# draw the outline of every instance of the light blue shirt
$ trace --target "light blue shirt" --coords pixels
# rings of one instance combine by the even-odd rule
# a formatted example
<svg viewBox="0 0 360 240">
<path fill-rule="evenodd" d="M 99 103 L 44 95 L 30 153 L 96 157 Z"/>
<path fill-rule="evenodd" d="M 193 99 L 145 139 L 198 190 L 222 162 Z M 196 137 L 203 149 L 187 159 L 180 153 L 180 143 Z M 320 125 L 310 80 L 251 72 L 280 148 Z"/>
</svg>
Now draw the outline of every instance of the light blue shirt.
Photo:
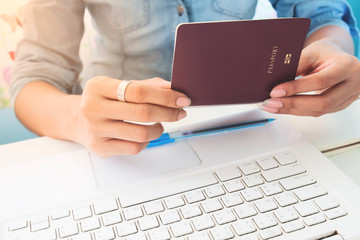
<svg viewBox="0 0 360 240">
<path fill-rule="evenodd" d="M 68 93 L 81 93 L 78 77 L 82 67 L 78 52 L 84 27 L 83 22 L 84 13 L 87 8 L 93 20 L 93 25 L 97 32 L 95 39 L 96 47 L 93 52 L 92 62 L 87 71 L 87 79 L 94 76 L 104 75 L 119 79 L 144 79 L 154 77 L 159 77 L 170 80 L 176 26 L 181 23 L 192 22 L 252 19 L 256 10 L 257 0 L 108 0 L 67 0 L 39 1 L 31 0 L 26 7 L 24 23 L 24 40 L 19 44 L 11 89 L 14 99 L 21 88 L 28 82 L 41 80 L 47 82 Z M 306 17 L 312 19 L 309 34 L 326 25 L 338 25 L 348 30 L 356 38 L 358 33 L 355 27 L 355 21 L 348 4 L 342 0 L 270 0 L 279 17 Z"/>
</svg>

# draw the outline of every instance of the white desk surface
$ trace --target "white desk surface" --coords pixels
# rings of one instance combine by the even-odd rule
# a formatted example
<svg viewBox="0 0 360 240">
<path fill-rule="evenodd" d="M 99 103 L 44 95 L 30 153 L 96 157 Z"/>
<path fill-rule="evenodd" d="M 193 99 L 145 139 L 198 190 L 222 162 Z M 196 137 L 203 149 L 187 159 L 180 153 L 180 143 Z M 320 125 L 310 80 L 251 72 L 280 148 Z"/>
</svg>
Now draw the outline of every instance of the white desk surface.
<svg viewBox="0 0 360 240">
<path fill-rule="evenodd" d="M 326 115 L 319 118 L 284 116 L 267 114 L 266 116 L 283 119 L 290 125 L 302 133 L 305 138 L 316 147 L 321 150 L 331 149 L 335 146 L 343 145 L 350 142 L 355 143 L 359 142 L 360 136 L 360 127 L 357 126 L 360 118 L 360 101 L 358 101 L 349 108 L 344 111 L 334 114 Z M 81 145 L 72 142 L 56 140 L 46 137 L 39 138 L 5 145 L 0 145 L 0 170 L 5 171 L 9 168 L 10 172 L 16 172 L 17 165 L 21 166 L 27 163 L 44 158 L 50 157 L 83 149 Z M 205 125 L 212 119 L 224 119 L 224 116 L 232 115 L 236 116 L 237 112 L 256 108 L 255 105 L 238 106 L 227 106 L 207 108 L 192 108 L 188 109 L 188 117 L 176 123 L 169 123 L 165 124 L 165 129 L 172 130 L 178 129 L 185 125 L 193 126 L 199 119 L 206 120 Z M 360 169 L 360 144 L 355 144 L 352 149 L 348 148 L 343 151 L 334 151 L 327 155 L 332 162 L 333 162 L 355 182 L 360 186 L 360 179 L 358 172 Z M 0 188 L 8 189 L 11 182 L 4 180 L 0 184 Z M 32 179 L 23 179 L 19 175 L 18 178 L 11 178 L 21 181 L 26 181 L 28 186 Z M 34 183 L 41 181 L 38 179 L 34 179 Z M 0 221 L 7 217 L 1 216 Z M 91 188 L 85 191 L 92 192 Z"/>
</svg>

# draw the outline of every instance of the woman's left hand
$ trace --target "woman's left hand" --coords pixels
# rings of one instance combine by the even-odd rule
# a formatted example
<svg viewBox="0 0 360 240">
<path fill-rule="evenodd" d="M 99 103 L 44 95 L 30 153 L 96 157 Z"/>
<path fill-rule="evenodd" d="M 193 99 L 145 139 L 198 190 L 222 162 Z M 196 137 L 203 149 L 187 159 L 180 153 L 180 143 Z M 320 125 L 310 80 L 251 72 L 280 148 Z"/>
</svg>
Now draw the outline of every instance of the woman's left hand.
<svg viewBox="0 0 360 240">
<path fill-rule="evenodd" d="M 343 51 L 333 43 L 327 39 L 323 39 L 314 42 L 303 49 L 298 68 L 297 74 L 300 78 L 277 85 L 270 94 L 271 98 L 265 101 L 260 107 L 262 110 L 273 113 L 298 115 L 307 116 L 317 116 L 342 110 L 355 101 L 359 99 L 360 89 L 360 61 L 355 57 Z"/>
</svg>

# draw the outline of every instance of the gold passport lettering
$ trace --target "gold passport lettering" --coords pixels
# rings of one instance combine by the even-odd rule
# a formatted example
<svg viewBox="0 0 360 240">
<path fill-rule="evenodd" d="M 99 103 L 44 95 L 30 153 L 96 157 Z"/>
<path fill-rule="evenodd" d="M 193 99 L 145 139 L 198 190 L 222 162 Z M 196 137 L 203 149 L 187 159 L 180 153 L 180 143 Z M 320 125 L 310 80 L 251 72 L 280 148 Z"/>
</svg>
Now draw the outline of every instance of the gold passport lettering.
<svg viewBox="0 0 360 240">
<path fill-rule="evenodd" d="M 274 73 L 273 72 L 274 67 L 277 53 L 278 51 L 278 46 L 273 46 L 273 48 L 271 54 L 270 61 L 267 73 L 270 74 Z"/>
<path fill-rule="evenodd" d="M 292 54 L 286 54 L 284 62 L 284 64 L 290 64 Z"/>
</svg>

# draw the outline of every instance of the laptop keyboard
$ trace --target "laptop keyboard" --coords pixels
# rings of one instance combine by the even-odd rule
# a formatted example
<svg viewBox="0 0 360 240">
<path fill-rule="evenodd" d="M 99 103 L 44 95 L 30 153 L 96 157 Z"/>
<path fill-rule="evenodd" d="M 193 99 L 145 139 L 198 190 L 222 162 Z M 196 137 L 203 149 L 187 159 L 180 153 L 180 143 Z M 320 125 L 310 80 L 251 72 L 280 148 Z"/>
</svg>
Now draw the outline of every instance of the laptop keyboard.
<svg viewBox="0 0 360 240">
<path fill-rule="evenodd" d="M 265 240 L 289 233 L 304 230 L 309 227 L 327 222 L 348 214 L 339 204 L 296 160 L 290 152 L 283 152 L 249 162 L 243 162 L 214 171 L 209 174 L 212 179 L 202 187 L 177 194 L 136 204 L 126 203 L 126 208 L 119 197 L 101 199 L 79 206 L 70 206 L 33 217 L 16 219 L 7 224 L 7 230 L 10 240 L 30 239 L 45 240 L 65 239 L 70 240 L 109 240 L 113 239 L 136 240 L 165 240 L 172 239 L 195 240 L 224 240 L 228 239 L 249 240 Z"/>
</svg>

